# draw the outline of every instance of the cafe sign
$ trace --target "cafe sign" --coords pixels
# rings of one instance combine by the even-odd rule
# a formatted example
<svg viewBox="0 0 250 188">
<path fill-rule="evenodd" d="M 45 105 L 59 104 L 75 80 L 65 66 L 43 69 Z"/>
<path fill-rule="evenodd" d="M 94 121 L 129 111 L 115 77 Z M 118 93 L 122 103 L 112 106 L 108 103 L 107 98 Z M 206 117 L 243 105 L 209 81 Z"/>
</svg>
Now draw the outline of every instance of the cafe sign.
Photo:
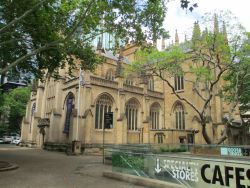
<svg viewBox="0 0 250 188">
<path fill-rule="evenodd" d="M 149 173 L 150 177 L 161 180 L 182 185 L 186 187 L 203 188 L 219 188 L 223 187 L 238 188 L 250 188 L 250 162 L 246 161 L 226 160 L 211 159 L 188 157 L 167 156 L 151 156 L 146 159 L 149 165 L 150 172 Z"/>
</svg>

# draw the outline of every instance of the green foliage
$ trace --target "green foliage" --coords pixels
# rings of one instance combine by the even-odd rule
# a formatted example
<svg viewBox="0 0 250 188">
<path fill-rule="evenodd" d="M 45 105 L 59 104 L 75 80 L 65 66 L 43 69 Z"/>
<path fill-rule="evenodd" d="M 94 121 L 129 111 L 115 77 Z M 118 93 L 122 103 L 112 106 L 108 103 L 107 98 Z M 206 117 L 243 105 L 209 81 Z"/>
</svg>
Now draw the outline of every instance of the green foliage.
<svg viewBox="0 0 250 188">
<path fill-rule="evenodd" d="M 0 124 L 0 137 L 2 137 L 5 133 L 9 132 L 8 129 L 8 127 L 6 125 L 2 124 Z"/>
<path fill-rule="evenodd" d="M 150 48 L 142 49 L 136 54 L 136 59 L 127 70 L 129 71 L 136 72 L 145 77 L 154 76 L 159 78 L 165 82 L 169 88 L 178 99 L 184 102 L 192 108 L 196 112 L 199 117 L 201 125 L 204 129 L 209 122 L 208 119 L 211 115 L 209 111 L 211 101 L 219 92 L 220 87 L 224 82 L 221 77 L 228 71 L 232 69 L 232 73 L 236 73 L 239 72 L 237 61 L 244 59 L 244 61 L 249 60 L 249 54 L 248 47 L 245 46 L 245 50 L 241 50 L 242 39 L 244 36 L 243 29 L 236 24 L 232 26 L 237 30 L 230 30 L 230 35 L 227 35 L 226 30 L 226 23 L 230 24 L 233 23 L 233 19 L 224 20 L 224 13 L 218 16 L 213 14 L 212 17 L 207 16 L 205 22 L 207 24 L 209 18 L 212 23 L 212 29 L 208 25 L 205 30 L 201 33 L 198 23 L 195 23 L 194 31 L 191 40 L 176 46 L 172 46 L 165 51 L 159 52 L 155 49 Z M 188 95 L 183 95 L 176 91 L 175 85 L 173 81 L 179 75 L 183 76 L 186 87 L 192 87 L 192 91 L 199 99 L 200 103 L 194 103 Z M 202 133 L 204 138 L 209 145 L 213 142 L 208 135 L 205 128 Z M 218 26 L 223 25 L 222 31 Z M 250 69 L 242 68 L 246 71 Z M 244 54 L 243 51 L 247 51 Z M 236 67 L 233 70 L 232 67 Z M 245 85 L 244 87 L 249 87 Z"/>
<path fill-rule="evenodd" d="M 191 72 L 194 76 L 195 74 L 196 82 L 200 82 L 209 81 L 213 79 L 213 75 L 211 73 L 211 69 L 207 67 L 201 67 L 197 68 L 194 66 L 190 66 L 190 74 Z"/>
<path fill-rule="evenodd" d="M 183 9 L 187 9 L 192 12 L 194 9 L 195 8 L 199 7 L 198 6 L 198 4 L 196 3 L 192 4 L 191 5 L 189 0 L 180 0 L 181 4 L 181 6 Z"/>
<path fill-rule="evenodd" d="M 18 88 L 14 89 L 7 93 L 1 94 L 2 95 L 1 97 L 3 101 L 0 107 L 0 114 L 6 118 L 8 119 L 8 125 L 4 125 L 8 127 L 8 132 L 19 132 L 22 119 L 25 114 L 26 109 L 26 105 L 29 99 L 30 95 L 30 88 L 26 87 L 27 88 L 23 87 L 22 88 Z"/>
<path fill-rule="evenodd" d="M 250 110 L 250 33 L 247 33 L 247 37 L 242 46 L 238 54 L 237 53 L 238 61 L 236 62 L 232 65 L 227 73 L 224 77 L 224 79 L 228 82 L 224 85 L 223 92 L 223 97 L 229 102 L 235 102 L 240 105 L 240 109 L 243 113 Z"/>
<path fill-rule="evenodd" d="M 184 147 L 174 148 L 169 148 L 161 147 L 160 150 L 162 152 L 185 152 L 188 150 Z"/>
<path fill-rule="evenodd" d="M 177 46 L 176 46 L 171 49 L 172 50 L 166 51 L 159 51 L 155 49 L 151 48 L 144 48 L 136 52 L 136 61 L 132 62 L 130 66 L 126 67 L 126 72 L 139 72 L 143 70 L 144 74 L 152 74 L 152 71 L 157 70 L 163 70 L 167 72 L 171 75 L 179 74 L 183 74 L 182 68 L 181 68 L 184 61 L 188 56 L 188 54 L 185 54 L 183 50 Z"/>
<path fill-rule="evenodd" d="M 72 59 L 79 58 L 82 68 L 92 70 L 102 61 L 97 57 L 89 43 L 96 37 L 105 32 L 114 34 L 118 42 L 121 38 L 123 41 L 132 40 L 136 43 L 141 43 L 147 40 L 154 40 L 167 34 L 162 26 L 166 11 L 165 0 L 148 0 L 144 1 L 134 0 L 41 0 L 5 0 L 0 2 L 1 15 L 0 28 L 0 74 L 4 74 L 11 68 L 17 66 L 19 70 L 26 72 L 32 72 L 37 77 L 41 78 L 47 69 L 47 73 L 56 76 L 58 67 L 64 67 L 66 62 L 69 63 L 71 70 L 75 66 Z"/>
</svg>

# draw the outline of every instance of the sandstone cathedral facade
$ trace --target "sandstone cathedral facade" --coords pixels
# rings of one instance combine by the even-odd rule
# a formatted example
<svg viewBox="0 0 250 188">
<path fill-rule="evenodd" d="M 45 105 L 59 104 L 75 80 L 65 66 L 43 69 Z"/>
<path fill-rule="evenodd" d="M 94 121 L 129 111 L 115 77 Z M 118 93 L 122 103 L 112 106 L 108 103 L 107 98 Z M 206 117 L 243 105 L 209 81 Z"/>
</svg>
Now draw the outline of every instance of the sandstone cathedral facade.
<svg viewBox="0 0 250 188">
<path fill-rule="evenodd" d="M 128 66 L 133 59 L 137 47 L 131 44 L 125 46 L 122 55 L 115 56 L 110 52 L 100 49 L 96 52 L 105 59 L 103 63 L 97 66 L 94 72 L 75 70 L 69 75 L 66 68 L 59 70 L 60 79 L 55 80 L 51 78 L 42 82 L 38 82 L 37 86 L 32 92 L 22 124 L 21 132 L 22 142 L 27 145 L 31 145 L 41 147 L 46 143 L 52 143 L 63 144 L 70 143 L 75 140 L 79 140 L 82 145 L 100 144 L 104 141 L 108 144 L 176 144 L 180 143 L 195 144 L 205 144 L 199 119 L 195 111 L 188 105 L 176 97 L 166 83 L 157 77 L 142 78 L 136 75 L 132 75 L 125 77 L 120 74 L 122 67 Z M 216 95 L 210 105 L 210 116 L 212 120 L 207 123 L 207 130 L 208 134 L 213 141 L 218 140 L 224 126 L 222 122 L 222 116 L 228 112 L 228 106 L 219 95 Z M 186 82 L 184 76 L 175 76 L 171 81 L 180 95 L 184 96 L 197 105 L 201 102 L 194 90 L 192 84 Z M 108 129 L 104 129 L 104 114 L 107 112 L 113 112 L 113 125 Z M 235 144 L 243 144 L 244 141 L 236 137 L 226 141 Z M 178 35 L 176 35 L 176 43 L 178 43 Z M 239 131 L 236 136 L 241 136 Z M 222 83 L 218 82 L 220 88 Z"/>
</svg>

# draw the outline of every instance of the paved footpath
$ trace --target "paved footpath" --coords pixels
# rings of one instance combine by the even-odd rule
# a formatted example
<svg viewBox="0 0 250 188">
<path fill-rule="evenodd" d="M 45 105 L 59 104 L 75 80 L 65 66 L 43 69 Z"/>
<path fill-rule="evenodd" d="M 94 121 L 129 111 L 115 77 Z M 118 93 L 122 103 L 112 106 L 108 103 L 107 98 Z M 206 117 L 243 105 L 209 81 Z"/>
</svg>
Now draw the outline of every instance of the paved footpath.
<svg viewBox="0 0 250 188">
<path fill-rule="evenodd" d="M 103 171 L 111 171 L 111 165 L 102 165 L 102 158 L 98 156 L 88 156 L 84 155 L 80 156 L 68 156 L 63 153 L 44 151 L 45 150 L 27 148 L 10 145 L 4 145 L 0 144 L 0 161 L 18 164 L 19 168 L 15 170 L 0 172 L 0 188 L 143 188 L 140 186 L 136 186 L 128 183 L 106 178 L 102 176 Z"/>
</svg>

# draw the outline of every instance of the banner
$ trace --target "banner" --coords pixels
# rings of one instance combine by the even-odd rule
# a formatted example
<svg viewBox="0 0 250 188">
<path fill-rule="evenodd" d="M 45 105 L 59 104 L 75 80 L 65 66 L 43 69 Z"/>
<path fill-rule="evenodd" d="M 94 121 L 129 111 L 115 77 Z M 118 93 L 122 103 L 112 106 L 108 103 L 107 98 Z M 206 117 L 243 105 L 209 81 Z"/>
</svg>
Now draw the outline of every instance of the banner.
<svg viewBox="0 0 250 188">
<path fill-rule="evenodd" d="M 250 162 L 241 160 L 226 160 L 198 158 L 192 157 L 167 156 L 155 155 L 145 157 L 145 162 L 148 166 L 149 172 L 149 177 L 182 185 L 186 187 L 203 188 L 219 188 L 223 187 L 238 188 L 250 188 Z"/>
</svg>

